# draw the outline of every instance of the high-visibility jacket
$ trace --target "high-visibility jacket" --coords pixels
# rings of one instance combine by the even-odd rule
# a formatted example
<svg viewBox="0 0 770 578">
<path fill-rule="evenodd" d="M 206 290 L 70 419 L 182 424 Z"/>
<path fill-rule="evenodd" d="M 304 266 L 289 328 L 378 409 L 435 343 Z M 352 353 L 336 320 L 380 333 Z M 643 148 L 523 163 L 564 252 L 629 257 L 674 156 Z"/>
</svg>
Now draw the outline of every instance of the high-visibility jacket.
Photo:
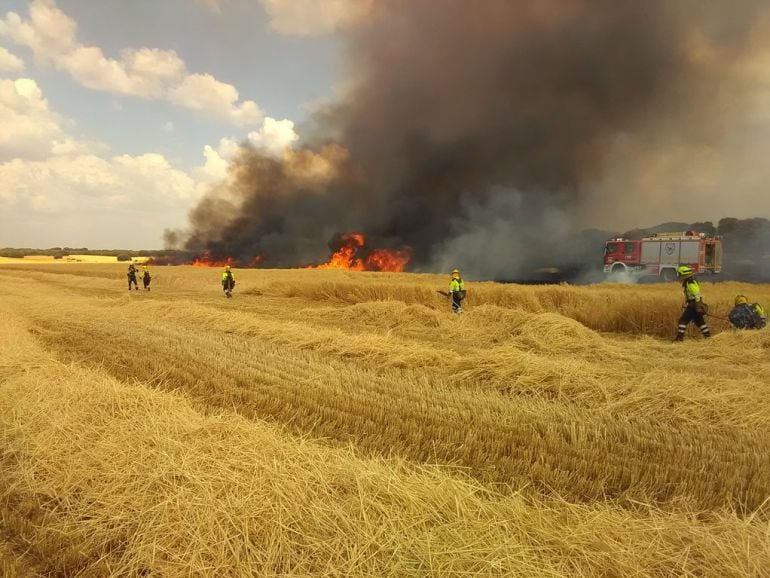
<svg viewBox="0 0 770 578">
<path fill-rule="evenodd" d="M 224 271 L 222 274 L 222 280 L 223 282 L 230 278 L 234 281 L 235 280 L 232 271 Z"/>
<path fill-rule="evenodd" d="M 450 293 L 461 291 L 464 291 L 464 283 L 462 279 L 453 279 L 450 281 L 449 290 Z"/>
<path fill-rule="evenodd" d="M 696 303 L 702 301 L 700 289 L 698 282 L 692 277 L 682 282 L 685 299 L 689 303 Z"/>
</svg>

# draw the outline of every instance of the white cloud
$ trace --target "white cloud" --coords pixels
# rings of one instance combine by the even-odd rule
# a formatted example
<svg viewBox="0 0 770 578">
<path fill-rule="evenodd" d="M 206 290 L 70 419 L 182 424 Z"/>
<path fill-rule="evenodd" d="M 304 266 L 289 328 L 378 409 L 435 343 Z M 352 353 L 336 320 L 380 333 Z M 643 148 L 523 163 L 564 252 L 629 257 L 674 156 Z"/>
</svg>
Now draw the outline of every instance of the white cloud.
<svg viewBox="0 0 770 578">
<path fill-rule="evenodd" d="M 368 15 L 373 7 L 373 0 L 261 0 L 263 5 L 271 20 L 271 25 L 276 31 L 284 34 L 304 36 L 326 34 L 351 25 Z"/>
<path fill-rule="evenodd" d="M 229 158 L 221 153 L 209 145 L 205 145 L 204 152 L 205 164 L 200 168 L 197 176 L 201 179 L 213 181 L 218 180 L 222 180 L 226 178 L 229 164 Z"/>
<path fill-rule="evenodd" d="M 9 202 L 38 211 L 52 212 L 102 209 L 111 210 L 132 206 L 136 208 L 144 206 L 150 211 L 182 201 L 187 206 L 197 195 L 197 182 L 185 172 L 175 168 L 160 154 L 149 153 L 136 156 L 123 155 L 105 158 L 91 154 L 77 154 L 53 156 L 41 161 L 15 159 L 0 165 L 0 197 Z"/>
<path fill-rule="evenodd" d="M 65 131 L 66 122 L 51 110 L 35 80 L 22 78 L 14 81 L 0 79 L 0 212 L 4 220 L 0 231 L 0 246 L 83 245 L 117 247 L 161 246 L 163 228 L 185 225 L 187 212 L 213 177 L 201 178 L 171 165 L 163 155 L 155 153 L 135 155 L 106 155 L 95 145 L 74 138 Z"/>
<path fill-rule="evenodd" d="M 167 227 L 179 227 L 185 225 L 187 212 L 202 193 L 205 185 L 186 172 L 174 167 L 160 154 L 148 153 L 135 156 L 123 155 L 104 158 L 93 154 L 61 155 L 38 161 L 15 159 L 0 165 L 0 211 L 8 220 L 0 230 L 0 246 L 46 246 L 161 247 L 162 231 Z"/>
<path fill-rule="evenodd" d="M 76 46 L 75 36 L 76 28 L 75 22 L 60 11 L 52 0 L 34 0 L 29 7 L 29 20 L 22 19 L 17 13 L 8 12 L 4 20 L 0 20 L 0 35 L 8 36 L 17 43 L 31 48 L 36 57 L 45 59 L 50 55 L 65 54 L 73 50 Z"/>
<path fill-rule="evenodd" d="M 270 156 L 281 158 L 290 150 L 299 137 L 294 128 L 294 123 L 288 119 L 278 120 L 266 116 L 259 130 L 249 132 L 246 138 L 240 142 L 231 137 L 222 138 L 216 148 L 209 145 L 205 146 L 203 153 L 205 161 L 203 166 L 198 168 L 196 175 L 200 180 L 221 180 L 227 178 L 228 167 L 241 148 L 242 142 Z"/>
<path fill-rule="evenodd" d="M 10 52 L 4 47 L 0 46 L 0 72 L 20 72 L 24 70 L 24 62 L 18 57 Z"/>
<path fill-rule="evenodd" d="M 257 104 L 252 101 L 245 101 L 238 104 L 239 94 L 234 86 L 216 80 L 213 76 L 206 74 L 190 74 L 168 92 L 168 97 L 170 101 L 192 110 L 201 111 L 216 112 L 221 116 L 226 116 L 233 124 L 241 126 L 254 124 L 263 118 L 263 113 Z"/>
<path fill-rule="evenodd" d="M 294 129 L 294 123 L 288 119 L 278 120 L 268 117 L 264 119 L 262 127 L 257 131 L 253 131 L 248 134 L 248 140 L 255 148 L 263 150 L 274 155 L 280 155 L 288 148 L 292 147 L 294 143 L 298 140 L 299 136 Z"/>
<path fill-rule="evenodd" d="M 223 119 L 236 126 L 250 126 L 262 121 L 263 113 L 257 104 L 250 100 L 240 101 L 237 89 L 231 85 L 218 80 L 209 74 L 195 74 L 188 71 L 184 62 L 175 51 L 150 48 L 130 49 L 122 51 L 119 59 L 109 58 L 99 47 L 81 45 L 76 38 L 77 24 L 57 7 L 54 0 L 33 0 L 30 5 L 29 18 L 25 19 L 11 11 L 0 22 L 0 34 L 21 45 L 29 47 L 37 60 L 50 63 L 67 72 L 78 82 L 91 89 L 150 99 L 164 100 L 215 118 Z"/>
<path fill-rule="evenodd" d="M 65 141 L 66 137 L 61 127 L 61 119 L 51 111 L 36 82 L 28 77 L 14 80 L 0 78 L 0 142 L 0 162 L 14 158 L 39 159 L 52 155 L 57 144 Z"/>
</svg>

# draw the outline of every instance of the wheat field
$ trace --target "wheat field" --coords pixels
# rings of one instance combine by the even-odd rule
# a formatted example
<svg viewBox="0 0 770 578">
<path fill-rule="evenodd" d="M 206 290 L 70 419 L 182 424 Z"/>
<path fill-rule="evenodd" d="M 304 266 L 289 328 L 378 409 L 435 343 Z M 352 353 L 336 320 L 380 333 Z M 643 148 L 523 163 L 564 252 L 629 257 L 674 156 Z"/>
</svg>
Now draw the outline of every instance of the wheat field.
<svg viewBox="0 0 770 578">
<path fill-rule="evenodd" d="M 684 344 L 671 344 L 681 301 L 678 285 L 519 286 L 469 282 L 466 312 L 455 316 L 437 289 L 446 290 L 447 276 L 306 270 L 237 270 L 234 298 L 223 298 L 217 268 L 155 267 L 151 291 L 126 291 L 125 266 L 108 264 L 0 265 L 0 571 L 11 576 L 770 576 L 770 331 L 729 331 L 724 320 L 736 292 L 770 305 L 770 286 L 702 283 L 715 337 L 705 342 L 691 329 Z"/>
</svg>

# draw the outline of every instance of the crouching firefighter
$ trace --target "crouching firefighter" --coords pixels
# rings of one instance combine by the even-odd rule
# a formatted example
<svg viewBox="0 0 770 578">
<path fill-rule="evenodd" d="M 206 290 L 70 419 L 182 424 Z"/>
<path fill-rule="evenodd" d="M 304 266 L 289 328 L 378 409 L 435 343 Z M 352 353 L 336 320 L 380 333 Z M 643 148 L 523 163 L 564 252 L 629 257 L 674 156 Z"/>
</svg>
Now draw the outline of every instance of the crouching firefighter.
<svg viewBox="0 0 770 578">
<path fill-rule="evenodd" d="M 464 282 L 461 277 L 459 269 L 454 269 L 451 273 L 451 278 L 449 288 L 449 293 L 452 303 L 452 313 L 461 313 L 462 309 L 461 304 L 467 294 L 464 287 Z"/>
<path fill-rule="evenodd" d="M 708 306 L 703 302 L 699 285 L 693 276 L 694 274 L 692 267 L 684 265 L 678 267 L 677 274 L 680 280 L 683 290 L 685 298 L 682 314 L 678 322 L 678 326 L 675 341 L 683 341 L 686 329 L 689 323 L 692 322 L 699 328 L 704 338 L 710 338 L 711 336 L 709 328 L 704 317 L 708 311 Z"/>
<path fill-rule="evenodd" d="M 733 327 L 739 329 L 763 329 L 767 324 L 767 317 L 763 307 L 757 303 L 749 303 L 748 298 L 743 295 L 736 295 L 734 303 L 734 308 L 729 312 L 728 319 Z"/>
</svg>

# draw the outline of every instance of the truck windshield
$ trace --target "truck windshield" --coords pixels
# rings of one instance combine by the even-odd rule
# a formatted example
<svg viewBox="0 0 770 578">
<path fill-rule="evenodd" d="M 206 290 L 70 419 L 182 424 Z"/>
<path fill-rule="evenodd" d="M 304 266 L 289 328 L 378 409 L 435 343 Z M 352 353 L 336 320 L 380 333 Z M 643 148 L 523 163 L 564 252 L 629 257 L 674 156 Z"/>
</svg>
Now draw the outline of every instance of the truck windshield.
<svg viewBox="0 0 770 578">
<path fill-rule="evenodd" d="M 624 253 L 627 255 L 634 253 L 635 243 L 625 243 L 624 246 Z"/>
<path fill-rule="evenodd" d="M 618 244 L 616 243 L 607 243 L 605 246 L 605 254 L 612 254 L 616 253 L 618 248 Z"/>
</svg>

